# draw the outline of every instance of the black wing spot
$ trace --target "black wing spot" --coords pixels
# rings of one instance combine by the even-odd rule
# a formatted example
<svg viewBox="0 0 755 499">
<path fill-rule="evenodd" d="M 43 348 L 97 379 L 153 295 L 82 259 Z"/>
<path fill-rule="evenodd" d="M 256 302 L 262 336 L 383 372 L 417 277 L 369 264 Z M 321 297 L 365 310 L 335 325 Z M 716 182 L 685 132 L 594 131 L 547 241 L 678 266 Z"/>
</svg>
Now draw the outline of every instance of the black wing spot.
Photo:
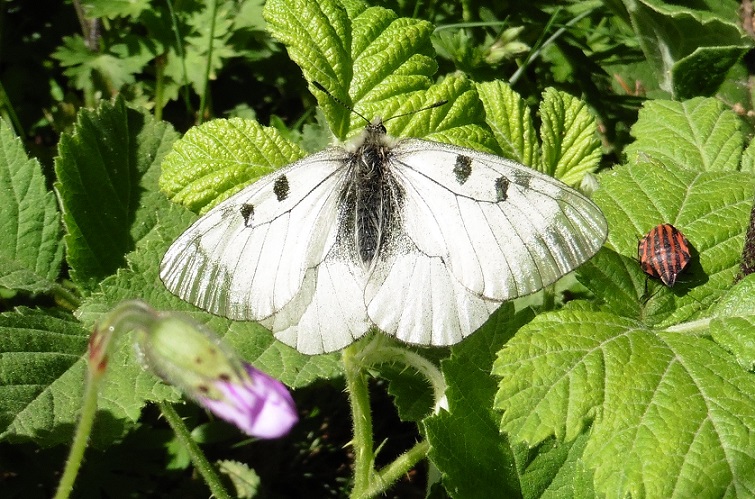
<svg viewBox="0 0 755 499">
<path fill-rule="evenodd" d="M 241 205 L 240 212 L 244 220 L 245 227 L 250 227 L 252 223 L 252 219 L 254 214 L 254 206 L 251 204 L 245 203 Z"/>
<path fill-rule="evenodd" d="M 494 185 L 496 194 L 497 202 L 506 201 L 508 195 L 507 193 L 510 183 L 505 177 L 500 177 L 495 180 Z"/>
<path fill-rule="evenodd" d="M 472 160 L 470 157 L 462 155 L 457 155 L 456 162 L 453 171 L 459 184 L 464 184 L 468 179 L 471 174 L 471 164 Z"/>
<path fill-rule="evenodd" d="M 522 171 L 514 171 L 514 183 L 526 189 L 530 189 L 530 183 L 532 176 L 526 172 Z"/>
<path fill-rule="evenodd" d="M 275 180 L 273 188 L 274 193 L 278 201 L 283 201 L 288 197 L 289 193 L 289 184 L 286 175 L 282 175 Z"/>
</svg>

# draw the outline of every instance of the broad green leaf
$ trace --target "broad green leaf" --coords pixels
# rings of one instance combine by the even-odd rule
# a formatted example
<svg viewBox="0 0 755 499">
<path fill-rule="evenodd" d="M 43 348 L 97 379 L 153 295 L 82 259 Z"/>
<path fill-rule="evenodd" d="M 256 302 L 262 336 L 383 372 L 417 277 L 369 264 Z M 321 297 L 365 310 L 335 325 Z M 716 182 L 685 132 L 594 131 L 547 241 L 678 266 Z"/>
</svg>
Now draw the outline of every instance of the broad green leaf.
<svg viewBox="0 0 755 499">
<path fill-rule="evenodd" d="M 160 188 L 174 201 L 196 211 L 206 212 L 214 205 L 245 187 L 255 180 L 279 167 L 303 157 L 305 153 L 299 147 L 285 139 L 277 129 L 260 126 L 256 121 L 236 118 L 228 120 L 220 119 L 211 121 L 189 130 L 183 138 L 177 141 L 163 162 Z"/>
<path fill-rule="evenodd" d="M 399 417 L 403 421 L 419 422 L 430 414 L 434 405 L 433 394 L 426 377 L 417 371 L 402 364 L 391 364 L 385 363 L 380 366 L 380 378 L 388 382 L 387 391 L 392 398 Z M 419 354 L 434 359 L 436 352 L 438 357 L 442 357 L 444 352 L 447 356 L 448 351 L 444 349 L 433 350 L 427 354 L 424 348 Z"/>
<path fill-rule="evenodd" d="M 91 19 L 103 17 L 111 19 L 130 16 L 136 19 L 142 11 L 150 8 L 151 0 L 84 0 L 81 5 L 87 17 Z"/>
<path fill-rule="evenodd" d="M 499 151 L 498 147 L 485 123 L 481 118 L 485 112 L 477 93 L 470 81 L 465 78 L 452 76 L 433 86 L 425 94 L 423 99 L 416 99 L 416 106 L 406 107 L 398 113 L 409 112 L 407 116 L 393 120 L 389 123 L 391 131 L 397 136 L 402 137 L 406 136 L 417 137 L 493 153 Z M 418 112 L 411 112 L 412 109 L 417 110 L 426 105 L 442 101 L 447 99 L 448 103 L 435 109 Z"/>
<path fill-rule="evenodd" d="M 531 318 L 530 311 L 513 315 L 513 305 L 504 305 L 475 335 L 453 348 L 451 358 L 442 362 L 442 370 L 447 383 L 448 410 L 424 419 L 425 434 L 431 446 L 429 457 L 442 474 L 445 487 L 452 492 L 453 497 L 503 497 L 520 495 L 519 477 L 515 465 L 515 453 L 506 437 L 498 433 L 498 415 L 491 409 L 496 389 L 496 382 L 489 373 L 496 352 L 521 325 Z M 516 452 L 526 454 L 526 449 L 520 448 Z"/>
<path fill-rule="evenodd" d="M 755 371 L 755 275 L 751 274 L 740 282 L 716 304 L 713 312 L 714 317 L 711 321 L 710 328 L 713 339 L 724 348 L 735 356 L 742 367 L 749 371 Z"/>
<path fill-rule="evenodd" d="M 626 156 L 631 162 L 650 161 L 698 171 L 736 171 L 739 167 L 744 142 L 739 117 L 716 99 L 697 98 L 684 102 L 676 102 L 661 100 L 647 101 L 640 112 L 639 119 L 632 129 L 632 134 L 637 140 L 625 149 Z"/>
<path fill-rule="evenodd" d="M 159 163 L 176 136 L 175 132 L 166 124 L 127 107 L 119 97 L 113 104 L 104 103 L 96 111 L 82 110 L 73 134 L 62 136 L 55 168 L 58 180 L 55 185 L 63 210 L 63 218 L 66 229 L 65 243 L 73 280 L 87 290 L 92 290 L 99 281 L 111 274 L 125 263 L 124 255 L 134 248 L 136 241 L 147 233 L 155 223 L 156 184 L 159 173 Z"/>
<path fill-rule="evenodd" d="M 739 44 L 726 46 L 704 47 L 697 47 L 688 55 L 677 60 L 674 65 L 672 78 L 675 97 L 680 99 L 703 95 L 707 96 L 714 94 L 724 81 L 727 74 L 751 47 L 744 37 Z"/>
<path fill-rule="evenodd" d="M 81 408 L 86 368 L 83 356 L 86 350 L 89 332 L 74 321 L 56 318 L 40 312 L 21 309 L 16 312 L 0 315 L 0 351 L 5 352 L 0 358 L 0 372 L 4 373 L 0 385 L 3 421 L 1 438 L 11 441 L 33 441 L 40 445 L 49 446 L 70 443 L 74 426 Z M 154 377 L 145 373 L 133 360 L 126 362 L 124 357 L 133 357 L 133 345 L 121 345 L 117 354 L 113 355 L 98 403 L 98 421 L 91 439 L 94 446 L 103 447 L 123 435 L 127 427 L 136 422 L 145 398 L 163 400 L 178 400 L 174 390 L 158 383 Z"/>
<path fill-rule="evenodd" d="M 50 290 L 58 276 L 63 255 L 62 235 L 60 219 L 54 194 L 46 189 L 44 177 L 38 161 L 28 158 L 20 141 L 4 121 L 0 121 L 0 192 L 4 193 L 0 208 L 0 287 L 37 293 Z"/>
<path fill-rule="evenodd" d="M 485 109 L 486 122 L 491 129 L 504 157 L 508 158 L 536 169 L 540 164 L 540 149 L 530 110 L 524 100 L 506 84 L 500 81 L 480 83 L 475 86 Z"/>
<path fill-rule="evenodd" d="M 596 496 L 594 489 L 592 471 L 586 468 L 582 459 L 584 448 L 588 440 L 587 435 L 583 434 L 570 442 L 558 442 L 551 439 L 530 450 L 523 462 L 518 463 L 523 470 L 522 479 L 522 494 L 525 499 L 560 498 L 569 497 L 588 499 Z"/>
<path fill-rule="evenodd" d="M 672 497 L 748 497 L 755 494 L 755 456 L 752 451 L 755 445 L 755 376 L 741 369 L 725 351 L 706 339 L 675 332 L 656 332 L 648 339 L 654 344 L 652 349 L 642 351 L 643 342 L 635 342 L 636 334 L 629 333 L 631 357 L 617 381 L 623 384 L 624 390 L 607 388 L 601 422 L 596 424 L 585 452 L 586 464 L 595 470 L 595 478 L 599 490 L 623 496 Z"/>
<path fill-rule="evenodd" d="M 737 365 L 752 366 L 752 339 L 755 305 L 746 293 L 749 288 L 744 282 L 740 291 L 728 291 L 737 273 L 751 208 L 755 179 L 737 170 L 742 138 L 735 124 L 709 141 L 721 140 L 740 144 L 726 171 L 709 171 L 700 153 L 683 166 L 669 158 L 679 150 L 678 141 L 656 139 L 653 155 L 629 154 L 630 163 L 600 175 L 601 186 L 593 198 L 605 214 L 610 228 L 606 247 L 578 271 L 581 279 L 602 301 L 602 312 L 572 303 L 562 311 L 538 316 L 503 349 L 493 372 L 503 377 L 496 405 L 505 411 L 501 425 L 515 440 L 534 445 L 553 437 L 567 441 L 587 435 L 582 461 L 587 471 L 593 470 L 596 491 L 613 496 L 652 497 L 749 496 L 755 488 L 755 475 L 741 471 L 752 468 L 755 457 L 751 452 L 755 422 L 755 378 Z M 658 223 L 672 223 L 686 235 L 692 247 L 693 259 L 672 290 L 646 277 L 637 262 L 637 240 Z M 652 140 L 651 126 L 667 108 L 685 109 L 691 104 L 655 102 L 657 113 L 642 112 L 636 127 L 644 130 L 639 146 Z M 723 116 L 717 106 L 710 106 L 707 113 L 690 113 L 687 127 L 694 131 Z M 711 304 L 723 296 L 724 303 L 714 319 L 709 318 Z M 710 340 L 710 336 L 737 355 L 733 357 Z"/>
<path fill-rule="evenodd" d="M 597 169 L 601 156 L 600 143 L 596 134 L 597 130 L 594 118 L 590 115 L 586 103 L 549 87 L 544 93 L 540 108 L 542 123 L 540 133 L 542 140 L 542 154 L 539 169 L 569 185 L 577 186 L 587 173 L 592 173 Z"/>
<path fill-rule="evenodd" d="M 610 248 L 604 246 L 589 262 L 579 268 L 578 275 L 579 281 L 594 292 L 598 298 L 602 299 L 606 306 L 619 315 L 636 318 L 641 318 L 648 312 L 643 306 L 642 299 L 646 278 L 642 272 L 638 272 L 638 260 L 634 258 L 620 254 Z M 664 309 L 666 314 L 670 313 L 674 302 L 670 302 L 669 306 Z"/>
<path fill-rule="evenodd" d="M 496 407 L 505 411 L 500 425 L 515 441 L 535 445 L 552 436 L 570 442 L 591 427 L 583 458 L 588 468 L 595 470 L 596 490 L 616 496 L 697 497 L 705 490 L 707 496 L 722 496 L 727 490 L 735 496 L 750 495 L 755 491 L 755 474 L 745 471 L 754 469 L 755 457 L 750 451 L 755 443 L 755 377 L 741 369 L 732 357 L 708 339 L 704 325 L 685 328 L 650 329 L 636 321 L 603 312 L 567 310 L 539 315 L 518 333 L 499 354 L 493 373 L 503 378 L 496 399 Z"/>
<path fill-rule="evenodd" d="M 678 99 L 690 98 L 695 96 L 712 94 L 724 80 L 728 71 L 752 44 L 741 32 L 736 3 L 729 1 L 717 4 L 717 9 L 712 11 L 700 10 L 659 0 L 647 0 L 631 1 L 625 0 L 624 4 L 646 57 L 653 66 L 662 88 Z M 694 37 L 685 36 L 690 33 L 695 33 Z"/>
<path fill-rule="evenodd" d="M 75 373 L 81 376 L 77 380 L 83 385 L 83 371 L 78 363 L 87 346 L 88 332 L 71 320 L 58 319 L 41 313 L 19 308 L 17 312 L 0 314 L 0 349 L 3 353 L 0 357 L 0 392 L 2 438 L 7 439 L 11 435 L 27 434 L 31 438 L 31 428 L 43 429 L 47 432 L 62 432 L 62 435 L 52 436 L 53 441 L 65 442 L 70 436 L 70 427 L 67 431 L 60 427 L 64 422 L 73 423 L 76 410 L 80 407 L 81 400 L 72 399 L 65 391 L 51 389 L 53 385 L 76 364 Z M 64 412 L 68 413 L 70 420 L 55 420 Z M 75 377 L 68 375 L 67 384 L 75 383 Z M 39 410 L 47 405 L 47 410 Z M 54 406 L 56 411 L 48 410 Z"/>
<path fill-rule="evenodd" d="M 430 41 L 432 26 L 426 21 L 398 17 L 392 11 L 378 7 L 368 8 L 360 2 L 346 2 L 342 4 L 334 0 L 325 0 L 321 2 L 272 0 L 265 5 L 264 13 L 271 34 L 285 44 L 292 60 L 298 64 L 309 82 L 317 81 L 339 100 L 355 108 L 369 119 L 377 115 L 388 117 L 401 114 L 411 93 L 428 89 L 432 82 L 431 77 L 437 69 Z M 365 123 L 329 97 L 311 87 L 328 117 L 335 135 L 341 139 L 345 138 L 350 130 L 361 130 Z"/>
</svg>

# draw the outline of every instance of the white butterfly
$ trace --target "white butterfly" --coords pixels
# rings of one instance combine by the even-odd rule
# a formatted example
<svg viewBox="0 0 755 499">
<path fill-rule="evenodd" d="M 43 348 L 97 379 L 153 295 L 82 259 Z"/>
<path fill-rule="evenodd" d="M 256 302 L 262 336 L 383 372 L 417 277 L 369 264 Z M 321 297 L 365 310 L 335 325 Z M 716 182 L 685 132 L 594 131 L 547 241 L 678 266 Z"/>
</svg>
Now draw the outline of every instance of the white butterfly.
<svg viewBox="0 0 755 499">
<path fill-rule="evenodd" d="M 483 152 L 425 140 L 390 138 L 379 118 L 346 147 L 331 147 L 269 174 L 210 210 L 176 240 L 162 259 L 160 277 L 171 292 L 207 311 L 236 320 L 255 320 L 272 330 L 276 338 L 308 355 L 340 350 L 362 336 L 373 326 L 403 341 L 421 345 L 453 345 L 475 331 L 502 302 L 534 292 L 550 284 L 594 255 L 606 239 L 607 224 L 600 210 L 589 199 L 555 179 L 512 161 Z"/>
</svg>

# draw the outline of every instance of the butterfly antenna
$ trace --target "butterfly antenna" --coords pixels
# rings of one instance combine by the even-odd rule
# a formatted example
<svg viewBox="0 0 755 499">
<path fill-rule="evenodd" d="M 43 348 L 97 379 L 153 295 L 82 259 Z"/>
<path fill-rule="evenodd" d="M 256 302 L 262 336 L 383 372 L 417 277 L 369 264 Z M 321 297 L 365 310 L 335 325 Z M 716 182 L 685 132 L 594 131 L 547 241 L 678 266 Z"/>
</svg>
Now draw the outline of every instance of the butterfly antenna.
<svg viewBox="0 0 755 499">
<path fill-rule="evenodd" d="M 352 112 L 361 118 L 367 123 L 371 123 L 365 116 L 355 110 L 350 106 L 334 95 L 321 84 L 316 81 L 312 81 L 313 85 L 318 89 L 326 94 L 334 101 L 346 109 Z M 441 100 L 423 108 L 411 111 L 384 119 L 383 123 L 394 119 L 428 110 L 447 104 L 448 100 Z"/>
<path fill-rule="evenodd" d="M 439 107 L 448 103 L 448 100 L 442 100 L 434 103 L 426 107 L 411 111 L 401 114 L 389 117 L 383 120 L 384 123 L 391 120 L 405 116 L 417 113 Z"/>
<path fill-rule="evenodd" d="M 351 112 L 362 118 L 365 122 L 369 124 L 371 122 L 367 118 L 340 99 L 334 95 L 321 84 L 316 81 L 312 81 L 313 85 L 318 89 L 323 92 L 331 98 L 335 102 Z"/>
</svg>

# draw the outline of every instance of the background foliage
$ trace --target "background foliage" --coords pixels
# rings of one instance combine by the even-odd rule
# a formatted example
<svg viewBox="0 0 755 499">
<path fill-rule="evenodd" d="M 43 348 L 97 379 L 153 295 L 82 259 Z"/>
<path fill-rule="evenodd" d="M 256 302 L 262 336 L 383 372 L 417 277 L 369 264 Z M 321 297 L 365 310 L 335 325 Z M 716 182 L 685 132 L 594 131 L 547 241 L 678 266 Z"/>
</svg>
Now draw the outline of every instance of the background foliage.
<svg viewBox="0 0 755 499">
<path fill-rule="evenodd" d="M 387 439 L 379 459 L 390 459 L 420 437 L 429 440 L 431 463 L 442 479 L 430 492 L 433 497 L 557 496 L 710 497 L 755 495 L 755 295 L 749 271 L 755 264 L 755 235 L 749 232 L 755 182 L 751 54 L 753 10 L 749 2 L 700 2 L 695 9 L 657 0 L 565 2 L 381 2 L 379 8 L 355 1 L 141 1 L 93 0 L 71 2 L 5 0 L 0 13 L 0 305 L 0 482 L 7 497 L 50 497 L 80 403 L 87 335 L 96 318 L 121 300 L 139 296 L 159 308 L 185 310 L 224 335 L 248 359 L 294 388 L 303 421 L 289 437 L 275 442 L 238 442 L 238 433 L 188 404 L 180 408 L 211 458 L 221 459 L 229 477 L 271 497 L 344 496 L 350 488 L 349 423 L 337 354 L 308 358 L 274 341 L 262 327 L 201 314 L 166 292 L 157 278 L 157 264 L 168 245 L 196 216 L 170 199 L 198 213 L 268 171 L 327 145 L 332 133 L 342 140 L 364 123 L 307 85 L 315 79 L 366 116 L 401 114 L 443 97 L 452 103 L 438 115 L 417 114 L 391 121 L 390 132 L 488 149 L 540 169 L 591 192 L 609 221 L 610 233 L 604 248 L 553 296 L 504 305 L 477 334 L 454 348 L 417 351 L 438 363 L 449 385 L 449 411 L 429 415 L 430 396 L 420 375 L 384 365 L 372 386 L 377 442 Z M 164 493 L 205 498 L 207 489 L 193 477 L 188 461 L 150 401 L 180 401 L 180 395 L 140 368 L 126 343 L 113 363 L 77 497 L 125 497 Z M 693 245 L 693 262 L 672 290 L 646 278 L 636 261 L 637 240 L 661 221 L 675 224 Z M 392 490 L 399 497 L 423 497 L 425 467 Z M 255 470 L 253 486 L 240 462 Z"/>
</svg>

